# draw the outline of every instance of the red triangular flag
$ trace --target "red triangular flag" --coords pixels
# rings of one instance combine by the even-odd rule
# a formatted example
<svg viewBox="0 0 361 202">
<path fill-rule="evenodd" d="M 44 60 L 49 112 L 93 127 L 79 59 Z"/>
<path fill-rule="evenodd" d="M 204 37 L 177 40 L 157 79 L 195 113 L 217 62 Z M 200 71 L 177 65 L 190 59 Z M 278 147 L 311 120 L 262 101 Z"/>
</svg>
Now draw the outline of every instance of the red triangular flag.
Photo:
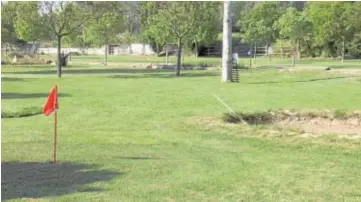
<svg viewBox="0 0 361 202">
<path fill-rule="evenodd" d="M 48 116 L 57 109 L 58 109 L 58 104 L 57 89 L 57 85 L 54 86 L 49 95 L 46 103 L 43 108 L 43 112 L 45 116 Z"/>
</svg>

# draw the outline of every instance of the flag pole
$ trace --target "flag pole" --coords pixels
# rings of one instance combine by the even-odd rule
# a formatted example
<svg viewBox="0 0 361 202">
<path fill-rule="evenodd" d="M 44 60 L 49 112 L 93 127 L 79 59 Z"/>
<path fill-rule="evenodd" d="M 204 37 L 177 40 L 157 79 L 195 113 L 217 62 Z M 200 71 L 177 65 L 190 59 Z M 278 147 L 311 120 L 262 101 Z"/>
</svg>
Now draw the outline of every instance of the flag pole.
<svg viewBox="0 0 361 202">
<path fill-rule="evenodd" d="M 54 112 L 54 137 L 53 160 L 53 164 L 56 164 L 56 158 L 57 140 L 57 109 L 59 108 L 58 101 L 58 87 L 56 83 L 55 85 L 52 89 L 45 104 L 43 108 L 43 114 L 46 116 L 48 116 Z"/>
<path fill-rule="evenodd" d="M 55 111 L 54 114 L 54 146 L 53 150 L 54 148 L 53 155 L 53 163 L 56 164 L 56 159 L 57 143 L 57 116 L 58 100 L 58 87 L 59 86 L 55 85 L 55 97 L 56 95 L 54 106 Z"/>
<path fill-rule="evenodd" d="M 57 140 L 57 111 L 55 111 L 54 116 L 54 143 L 53 158 L 53 164 L 56 164 L 56 156 Z"/>
</svg>

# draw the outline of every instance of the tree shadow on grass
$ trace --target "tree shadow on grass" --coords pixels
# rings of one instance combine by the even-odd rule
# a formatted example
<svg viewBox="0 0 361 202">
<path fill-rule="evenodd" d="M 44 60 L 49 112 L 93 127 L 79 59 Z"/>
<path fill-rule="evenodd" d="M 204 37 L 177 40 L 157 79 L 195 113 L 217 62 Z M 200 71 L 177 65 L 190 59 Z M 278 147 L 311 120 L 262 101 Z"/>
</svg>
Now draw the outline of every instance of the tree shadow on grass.
<svg viewBox="0 0 361 202">
<path fill-rule="evenodd" d="M 77 74 L 113 74 L 120 73 L 129 74 L 138 73 L 142 74 L 147 73 L 171 72 L 174 72 L 174 70 L 162 69 L 140 69 L 132 68 L 134 69 L 128 68 L 108 68 L 90 69 L 92 68 L 86 69 L 88 68 L 80 69 L 68 69 L 64 68 L 62 73 L 65 75 L 70 74 L 68 75 Z M 14 74 L 28 74 L 47 75 L 52 74 L 56 75 L 56 71 L 55 69 L 53 70 L 49 70 L 29 71 L 22 71 L 11 73 Z"/>
<path fill-rule="evenodd" d="M 124 79 L 131 78 L 129 79 L 140 78 L 173 78 L 192 77 L 204 77 L 219 76 L 220 74 L 216 72 L 201 72 L 203 73 L 195 72 L 184 72 L 186 73 L 181 73 L 181 75 L 180 76 L 176 76 L 175 73 L 166 74 L 162 73 L 163 74 L 158 73 L 150 74 L 132 74 L 116 75 L 110 76 L 107 78 L 115 78 Z"/>
<path fill-rule="evenodd" d="M 8 82 L 19 81 L 25 82 L 26 80 L 22 78 L 12 77 L 3 77 L 2 76 L 1 81 L 5 82 L 4 81 Z"/>
<path fill-rule="evenodd" d="M 139 76 L 140 74 L 143 78 L 146 77 L 153 77 L 168 78 L 175 77 L 175 69 L 140 69 L 132 68 L 134 69 L 128 68 L 114 68 L 94 69 L 88 69 L 84 68 L 84 69 L 63 69 L 63 75 L 89 74 L 125 74 L 118 77 L 123 77 L 128 78 L 133 77 L 133 75 Z M 218 73 L 212 72 L 203 72 L 201 73 L 197 72 L 193 72 L 197 70 L 181 70 L 182 76 L 187 77 L 213 76 L 219 75 Z M 12 73 L 15 74 L 28 74 L 47 75 L 52 74 L 56 75 L 56 70 L 42 70 L 38 71 L 25 71 Z"/>
<path fill-rule="evenodd" d="M 59 196 L 79 192 L 104 191 L 101 189 L 88 187 L 84 185 L 101 181 L 108 181 L 119 175 L 125 174 L 107 170 L 93 170 L 97 168 L 94 166 L 82 164 L 64 163 L 55 164 L 45 163 L 29 162 L 25 163 L 21 162 L 9 162 L 7 163 L 2 163 L 2 176 L 1 180 L 2 186 L 2 200 L 6 200 L 20 198 L 36 198 L 54 196 Z"/>
<path fill-rule="evenodd" d="M 328 67 L 335 69 L 341 69 L 346 68 L 344 69 L 349 68 L 360 69 L 361 67 L 361 62 L 360 64 L 356 64 L 356 63 L 354 64 L 350 64 L 334 65 L 329 65 Z"/>
<path fill-rule="evenodd" d="M 24 99 L 35 98 L 39 98 L 43 97 L 45 98 L 49 96 L 49 94 L 47 93 L 1 93 L 1 99 Z M 61 97 L 70 97 L 70 94 L 64 93 L 58 93 L 58 96 Z"/>
<path fill-rule="evenodd" d="M 256 82 L 249 82 L 245 84 L 270 84 L 275 83 L 273 84 L 282 83 L 295 83 L 312 82 L 328 80 L 342 79 L 349 78 L 361 77 L 361 76 L 341 76 L 339 77 L 335 77 L 323 78 L 319 78 L 303 80 L 286 81 L 272 81 Z"/>
<path fill-rule="evenodd" d="M 137 157 L 132 156 L 128 157 L 119 157 L 117 158 L 128 160 L 159 160 L 162 158 L 150 157 Z"/>
</svg>

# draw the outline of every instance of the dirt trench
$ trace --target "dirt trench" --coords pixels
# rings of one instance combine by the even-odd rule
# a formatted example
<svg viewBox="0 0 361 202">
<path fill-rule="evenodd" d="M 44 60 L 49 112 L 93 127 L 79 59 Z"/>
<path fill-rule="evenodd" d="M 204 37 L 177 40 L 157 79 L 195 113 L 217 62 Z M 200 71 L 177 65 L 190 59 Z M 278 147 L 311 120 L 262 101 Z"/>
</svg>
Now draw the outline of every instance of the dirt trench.
<svg viewBox="0 0 361 202">
<path fill-rule="evenodd" d="M 274 111 L 251 113 L 246 113 L 226 114 L 223 118 L 224 122 L 236 124 L 243 124 L 242 120 L 249 125 L 272 125 L 282 129 L 292 129 L 304 134 L 325 134 L 346 135 L 350 138 L 361 138 L 361 111 L 355 111 L 351 113 L 346 113 L 338 111 L 329 111 L 331 110 L 317 111 L 313 110 L 307 111 L 274 110 Z"/>
</svg>

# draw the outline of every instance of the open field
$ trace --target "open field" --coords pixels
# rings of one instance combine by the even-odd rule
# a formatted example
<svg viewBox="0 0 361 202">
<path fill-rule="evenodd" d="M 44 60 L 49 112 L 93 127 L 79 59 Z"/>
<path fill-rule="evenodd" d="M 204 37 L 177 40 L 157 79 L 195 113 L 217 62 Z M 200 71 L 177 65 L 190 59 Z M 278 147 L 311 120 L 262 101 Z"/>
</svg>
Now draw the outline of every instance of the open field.
<svg viewBox="0 0 361 202">
<path fill-rule="evenodd" d="M 219 70 L 183 71 L 182 77 L 175 77 L 172 70 L 155 70 L 133 67 L 134 63 L 148 63 L 157 60 L 109 56 L 109 62 L 120 63 L 111 66 L 86 65 L 91 62 L 102 62 L 102 56 L 73 57 L 72 66 L 64 69 L 64 76 L 60 79 L 56 78 L 54 67 L 41 66 L 37 67 L 2 67 L 2 111 L 17 112 L 30 107 L 42 107 L 52 86 L 58 83 L 60 96 L 58 150 L 59 165 L 48 164 L 52 156 L 52 142 L 53 118 L 40 115 L 21 118 L 2 118 L 2 200 L 15 201 L 250 201 L 361 201 L 361 138 L 349 139 L 329 134 L 307 137 L 296 131 L 279 130 L 262 125 L 250 126 L 221 123 L 222 117 L 229 110 L 213 96 L 218 96 L 234 110 L 251 113 L 273 109 L 290 109 L 335 110 L 350 112 L 361 109 L 361 74 L 344 74 L 338 71 L 324 71 L 322 67 L 328 66 L 358 69 L 361 65 L 359 61 L 346 61 L 343 65 L 338 61 L 305 61 L 296 68 L 315 67 L 305 70 L 295 71 L 272 68 L 248 70 L 241 71 L 241 83 L 222 84 Z M 220 58 L 212 59 L 199 58 L 205 62 L 219 65 Z M 265 59 L 263 65 L 272 66 L 281 62 L 266 63 Z M 192 63 L 195 59 L 185 58 L 185 63 Z M 220 124 L 208 121 L 217 120 Z"/>
<path fill-rule="evenodd" d="M 296 66 L 311 66 L 322 67 L 329 66 L 335 68 L 361 68 L 361 59 L 346 60 L 342 64 L 340 60 L 332 59 L 305 59 L 307 58 L 296 61 Z M 129 65 L 129 63 L 136 65 L 140 63 L 165 63 L 166 60 L 165 57 L 145 56 L 134 56 L 130 57 L 126 55 L 108 55 L 108 61 L 111 65 L 113 64 L 118 65 L 123 63 Z M 270 61 L 267 57 L 257 57 L 256 59 L 252 59 L 252 67 L 276 66 L 280 65 L 287 66 L 291 66 L 292 62 L 291 58 L 274 58 Z M 103 63 L 105 57 L 101 55 L 89 55 L 87 56 L 73 56 L 71 62 L 74 65 Z M 219 66 L 221 63 L 221 58 L 213 57 L 200 57 L 197 59 L 192 56 L 184 58 L 184 64 L 206 64 Z M 56 60 L 56 55 L 42 55 L 41 57 L 48 60 Z M 240 58 L 240 63 L 249 66 L 249 58 Z M 176 56 L 170 56 L 168 63 L 176 63 Z"/>
</svg>

